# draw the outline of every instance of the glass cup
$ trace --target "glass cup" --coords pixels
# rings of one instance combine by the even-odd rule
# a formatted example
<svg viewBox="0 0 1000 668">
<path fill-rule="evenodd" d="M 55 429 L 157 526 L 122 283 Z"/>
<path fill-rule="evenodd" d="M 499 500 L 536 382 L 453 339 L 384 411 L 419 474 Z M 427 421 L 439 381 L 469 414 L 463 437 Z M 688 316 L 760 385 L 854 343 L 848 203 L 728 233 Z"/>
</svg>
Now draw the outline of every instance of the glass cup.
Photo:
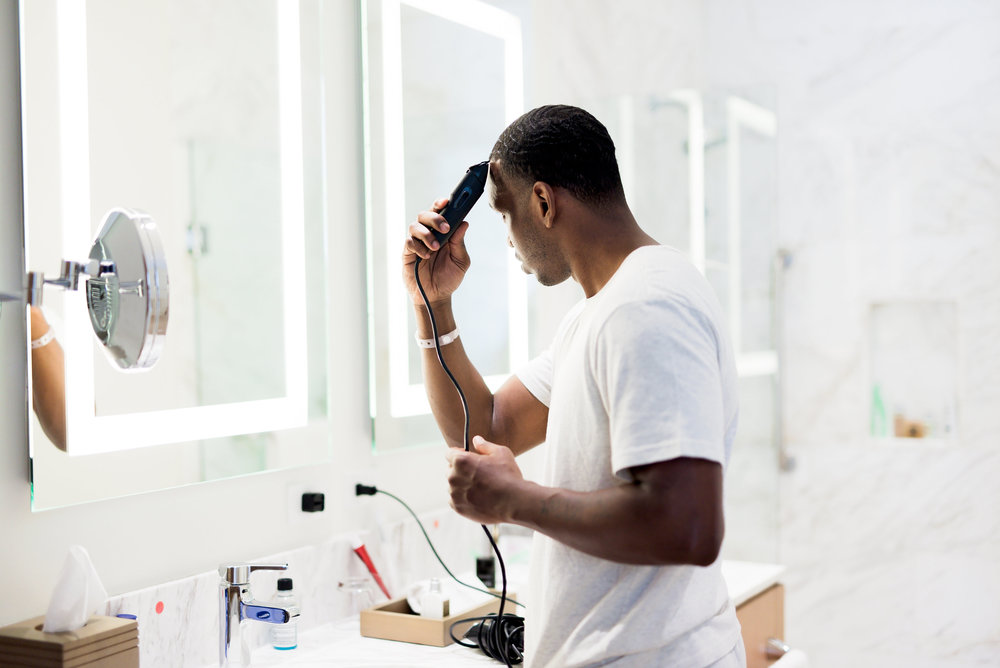
<svg viewBox="0 0 1000 668">
<path fill-rule="evenodd" d="M 374 606 L 375 602 L 374 592 L 373 592 L 370 579 L 366 577 L 360 576 L 358 577 L 351 577 L 340 583 L 340 589 L 348 596 L 348 614 L 353 616 L 360 614 L 361 611 Z"/>
</svg>

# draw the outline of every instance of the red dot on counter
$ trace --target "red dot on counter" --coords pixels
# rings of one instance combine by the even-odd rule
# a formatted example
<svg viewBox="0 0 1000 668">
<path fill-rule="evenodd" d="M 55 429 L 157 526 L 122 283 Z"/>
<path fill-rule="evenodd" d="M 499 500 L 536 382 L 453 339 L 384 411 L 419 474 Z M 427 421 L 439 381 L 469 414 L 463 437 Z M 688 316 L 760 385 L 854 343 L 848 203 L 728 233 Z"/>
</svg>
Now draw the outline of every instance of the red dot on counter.
<svg viewBox="0 0 1000 668">
<path fill-rule="evenodd" d="M 440 524 L 439 520 L 435 519 L 433 522 L 433 528 L 435 529 L 439 528 Z"/>
<path fill-rule="evenodd" d="M 164 605 L 162 601 L 158 601 L 155 606 L 155 612 L 158 614 L 162 614 L 162 613 L 164 609 Z"/>
</svg>

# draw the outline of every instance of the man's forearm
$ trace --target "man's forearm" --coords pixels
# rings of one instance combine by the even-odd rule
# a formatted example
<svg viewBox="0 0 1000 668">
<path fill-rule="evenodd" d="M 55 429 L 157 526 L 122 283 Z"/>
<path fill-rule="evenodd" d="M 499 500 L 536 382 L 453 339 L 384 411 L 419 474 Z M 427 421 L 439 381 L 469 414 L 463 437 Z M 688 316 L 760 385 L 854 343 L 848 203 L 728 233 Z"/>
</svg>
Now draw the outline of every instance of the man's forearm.
<svg viewBox="0 0 1000 668">
<path fill-rule="evenodd" d="M 464 447 L 464 413 L 460 398 L 451 381 L 440 365 L 435 348 L 431 347 L 422 351 L 422 365 L 428 399 L 435 418 L 449 446 Z M 461 387 L 469 406 L 470 428 L 470 438 L 477 434 L 486 436 L 491 433 L 493 396 L 481 375 L 470 361 L 460 338 L 440 348 L 449 369 Z M 457 328 L 450 299 L 432 305 L 439 337 Z M 418 337 L 426 339 L 434 339 L 429 317 L 423 304 L 415 304 Z"/>
<path fill-rule="evenodd" d="M 721 513 L 703 500 L 687 498 L 682 489 L 666 493 L 643 482 L 624 484 L 593 492 L 581 492 L 541 486 L 524 480 L 511 500 L 511 522 L 531 528 L 580 551 L 600 558 L 621 563 L 648 565 L 681 564 L 708 565 L 716 560 L 722 539 L 723 525 Z"/>
</svg>

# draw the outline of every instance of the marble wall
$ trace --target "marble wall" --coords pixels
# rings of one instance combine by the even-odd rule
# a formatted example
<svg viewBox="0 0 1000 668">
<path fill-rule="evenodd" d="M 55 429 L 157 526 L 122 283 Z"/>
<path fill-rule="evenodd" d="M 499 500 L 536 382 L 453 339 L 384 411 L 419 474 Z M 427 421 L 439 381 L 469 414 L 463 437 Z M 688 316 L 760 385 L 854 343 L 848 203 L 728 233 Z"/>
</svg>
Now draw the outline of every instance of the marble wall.
<svg viewBox="0 0 1000 668">
<path fill-rule="evenodd" d="M 784 332 L 786 438 L 799 466 L 781 481 L 780 559 L 787 565 L 787 640 L 808 651 L 816 666 L 1000 666 L 1000 527 L 997 523 L 1000 419 L 995 409 L 1000 399 L 1000 262 L 1000 162 L 1000 48 L 1000 6 L 986 1 L 799 3 L 788 0 L 746 1 L 712 0 L 705 5 L 705 76 L 707 84 L 773 84 L 777 90 L 779 127 L 779 240 L 794 258 L 785 275 Z M 957 316 L 957 425 L 954 437 L 938 442 L 871 438 L 869 430 L 872 373 L 870 321 L 873 304 L 951 302 Z"/>
</svg>

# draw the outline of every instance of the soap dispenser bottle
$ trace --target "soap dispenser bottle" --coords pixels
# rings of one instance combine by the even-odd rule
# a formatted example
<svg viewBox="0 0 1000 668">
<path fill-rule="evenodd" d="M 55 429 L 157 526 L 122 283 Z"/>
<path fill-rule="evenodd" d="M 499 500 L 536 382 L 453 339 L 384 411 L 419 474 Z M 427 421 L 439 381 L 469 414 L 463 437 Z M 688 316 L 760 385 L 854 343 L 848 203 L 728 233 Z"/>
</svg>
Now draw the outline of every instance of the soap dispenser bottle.
<svg viewBox="0 0 1000 668">
<path fill-rule="evenodd" d="M 289 650 L 297 648 L 297 620 L 292 620 L 284 624 L 270 625 L 270 633 L 272 645 L 276 650 Z M 277 592 L 273 601 L 275 605 L 285 608 L 292 606 L 298 607 L 298 600 L 293 590 L 293 580 L 289 578 L 280 578 L 277 582 Z"/>
<path fill-rule="evenodd" d="M 442 591 L 441 584 L 437 578 L 430 579 L 429 588 L 420 598 L 421 616 L 439 619 L 449 616 L 449 600 Z"/>
</svg>

